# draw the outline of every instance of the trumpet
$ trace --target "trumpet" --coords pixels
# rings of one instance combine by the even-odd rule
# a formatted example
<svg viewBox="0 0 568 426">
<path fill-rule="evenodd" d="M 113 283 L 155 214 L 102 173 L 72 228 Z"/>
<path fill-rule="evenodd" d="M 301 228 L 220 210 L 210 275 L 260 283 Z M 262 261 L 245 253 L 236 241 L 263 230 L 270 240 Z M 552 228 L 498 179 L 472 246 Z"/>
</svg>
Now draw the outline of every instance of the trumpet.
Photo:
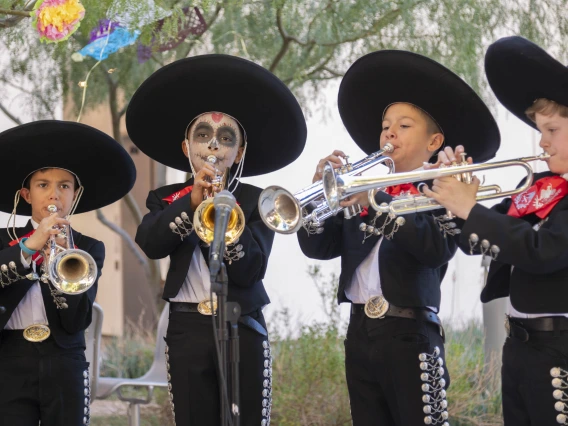
<svg viewBox="0 0 568 426">
<path fill-rule="evenodd" d="M 511 196 L 522 192 L 529 188 L 532 184 L 534 172 L 529 162 L 549 159 L 549 154 L 544 153 L 540 155 L 490 163 L 474 164 L 465 164 L 444 168 L 398 173 L 386 176 L 362 177 L 343 176 L 335 173 L 330 163 L 325 165 L 323 173 L 323 192 L 327 203 L 331 209 L 337 208 L 341 200 L 353 194 L 365 191 L 372 191 L 394 185 L 419 182 L 448 176 L 452 176 L 466 183 L 471 183 L 472 173 L 482 171 L 510 167 L 521 167 L 527 174 L 524 184 L 518 188 L 504 191 L 497 185 L 483 186 L 479 188 L 476 200 L 482 201 Z M 378 213 L 389 213 L 395 216 L 438 209 L 442 207 L 438 202 L 431 198 L 424 196 L 411 196 L 396 198 L 389 204 L 383 203 L 379 206 L 373 195 L 369 197 L 369 203 Z"/>
<path fill-rule="evenodd" d="M 193 223 L 195 231 L 198 237 L 207 244 L 211 244 L 214 238 L 215 210 L 213 202 L 214 194 L 219 191 L 227 187 L 230 169 L 227 167 L 224 173 L 218 173 L 211 181 L 213 190 L 204 192 L 204 201 L 200 203 L 194 213 Z M 244 214 L 239 205 L 236 205 L 231 212 L 225 235 L 225 244 L 232 244 L 236 242 L 243 232 L 245 224 Z M 211 164 L 216 164 L 217 158 L 213 155 L 207 156 L 207 162 Z"/>
<path fill-rule="evenodd" d="M 49 261 L 46 266 L 42 281 L 50 281 L 56 289 L 63 293 L 71 295 L 75 295 L 83 293 L 93 286 L 98 276 L 98 268 L 93 258 L 88 252 L 75 248 L 71 227 L 67 225 L 64 230 L 67 243 L 67 249 L 57 245 L 55 235 L 51 235 L 49 242 Z M 48 209 L 52 214 L 56 213 L 58 209 L 55 205 L 49 205 Z"/>
<path fill-rule="evenodd" d="M 326 203 L 323 192 L 323 181 L 318 181 L 293 194 L 280 186 L 269 186 L 261 192 L 258 203 L 259 213 L 264 223 L 273 231 L 283 234 L 289 234 L 297 232 L 301 227 L 305 227 L 309 233 L 320 233 L 324 230 L 320 227 L 325 220 L 343 210 L 345 218 L 348 219 L 360 212 L 360 206 L 353 206 L 343 209 L 337 205 L 332 208 Z M 383 148 L 352 164 L 348 162 L 338 169 L 336 173 L 341 176 L 350 177 L 361 173 L 379 164 L 386 164 L 390 173 L 394 172 L 394 162 L 383 153 L 391 153 L 395 148 L 388 142 Z M 308 212 L 308 206 L 315 207 Z"/>
</svg>

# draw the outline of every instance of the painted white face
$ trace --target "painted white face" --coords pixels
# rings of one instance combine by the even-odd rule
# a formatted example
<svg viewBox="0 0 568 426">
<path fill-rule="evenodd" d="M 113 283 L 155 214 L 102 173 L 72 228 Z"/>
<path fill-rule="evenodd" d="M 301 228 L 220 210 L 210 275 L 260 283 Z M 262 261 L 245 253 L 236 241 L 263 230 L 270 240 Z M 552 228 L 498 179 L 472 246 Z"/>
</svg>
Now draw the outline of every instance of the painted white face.
<svg viewBox="0 0 568 426">
<path fill-rule="evenodd" d="M 221 171 L 239 161 L 241 156 L 242 135 L 241 130 L 238 124 L 234 119 L 227 115 L 219 112 L 213 112 L 201 115 L 195 119 L 190 128 L 187 135 L 189 142 L 189 154 L 194 167 L 197 173 L 201 169 L 206 162 L 209 156 L 214 155 L 217 159 L 215 167 Z"/>
</svg>

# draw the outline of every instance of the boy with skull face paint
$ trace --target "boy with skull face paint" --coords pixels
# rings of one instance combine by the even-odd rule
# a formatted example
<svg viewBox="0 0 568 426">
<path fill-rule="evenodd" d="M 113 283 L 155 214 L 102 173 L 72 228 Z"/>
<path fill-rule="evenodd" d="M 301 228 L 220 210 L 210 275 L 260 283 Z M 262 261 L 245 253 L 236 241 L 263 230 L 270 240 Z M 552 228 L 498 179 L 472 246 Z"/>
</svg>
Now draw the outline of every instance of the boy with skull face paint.
<svg viewBox="0 0 568 426">
<path fill-rule="evenodd" d="M 194 213 L 206 194 L 213 195 L 215 188 L 211 182 L 218 173 L 231 168 L 228 184 L 245 216 L 244 230 L 238 241 L 228 246 L 224 256 L 229 282 L 228 300 L 239 302 L 242 312 L 239 322 L 240 348 L 240 367 L 241 425 L 266 425 L 270 423 L 271 399 L 271 361 L 269 344 L 262 308 L 270 302 L 262 282 L 265 273 L 274 235 L 261 221 L 257 204 L 261 189 L 241 182 L 240 178 L 274 171 L 294 161 L 302 151 L 306 137 L 305 121 L 298 103 L 286 86 L 271 73 L 249 61 L 225 55 L 207 55 L 177 61 L 159 70 L 141 85 L 130 103 L 126 118 L 128 132 L 134 143 L 150 157 L 171 167 L 192 173 L 188 182 L 162 187 L 150 192 L 147 201 L 148 213 L 137 230 L 136 241 L 150 258 L 171 257 L 162 298 L 170 302 L 170 319 L 166 337 L 171 406 L 177 425 L 218 425 L 220 412 L 216 354 L 210 316 L 204 306 L 211 306 L 207 246 L 196 235 L 193 221 Z"/>
</svg>

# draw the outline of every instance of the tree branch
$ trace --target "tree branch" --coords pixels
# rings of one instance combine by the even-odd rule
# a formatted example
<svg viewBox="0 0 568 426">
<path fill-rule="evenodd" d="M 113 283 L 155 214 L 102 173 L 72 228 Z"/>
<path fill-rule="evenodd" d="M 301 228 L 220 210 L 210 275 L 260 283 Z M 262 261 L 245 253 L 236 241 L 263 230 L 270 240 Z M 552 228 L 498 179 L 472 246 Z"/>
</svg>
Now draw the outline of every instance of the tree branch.
<svg viewBox="0 0 568 426">
<path fill-rule="evenodd" d="M 0 103 L 0 110 L 11 120 L 17 125 L 21 125 L 23 123 L 18 118 L 13 115 Z"/>
<path fill-rule="evenodd" d="M 25 6 L 23 10 L 19 11 L 15 11 L 10 9 L 0 9 L 0 14 L 5 14 L 10 15 L 13 17 L 0 20 L 0 28 L 5 28 L 12 27 L 16 25 L 25 18 L 30 18 L 30 12 L 33 8 L 33 2 Z M 16 12 L 14 13 L 7 13 L 9 12 Z M 8 12 L 1 12 L 6 11 Z"/>
<path fill-rule="evenodd" d="M 1 82 L 11 87 L 20 91 L 36 98 L 39 99 L 51 116 L 54 117 L 55 115 L 49 103 L 41 96 L 36 93 L 33 92 L 15 84 L 3 77 L 0 77 L 0 82 Z"/>
<path fill-rule="evenodd" d="M 0 14 L 16 16 L 22 17 L 29 18 L 31 17 L 29 11 L 21 10 L 16 10 L 0 8 Z"/>
<path fill-rule="evenodd" d="M 96 209 L 96 216 L 99 221 L 121 237 L 123 241 L 133 253 L 140 265 L 142 265 L 144 269 L 147 276 L 150 276 L 150 269 L 147 261 L 145 257 L 141 251 L 127 232 L 122 228 L 108 220 L 104 215 L 101 209 Z"/>
<path fill-rule="evenodd" d="M 268 70 L 274 73 L 274 72 L 279 63 L 282 59 L 286 53 L 289 48 L 290 42 L 292 41 L 285 31 L 283 27 L 282 20 L 282 9 L 284 2 L 283 2 L 282 6 L 277 8 L 276 15 L 276 21 L 278 30 L 282 38 L 283 42 L 280 50 L 275 57 L 272 62 Z"/>
</svg>

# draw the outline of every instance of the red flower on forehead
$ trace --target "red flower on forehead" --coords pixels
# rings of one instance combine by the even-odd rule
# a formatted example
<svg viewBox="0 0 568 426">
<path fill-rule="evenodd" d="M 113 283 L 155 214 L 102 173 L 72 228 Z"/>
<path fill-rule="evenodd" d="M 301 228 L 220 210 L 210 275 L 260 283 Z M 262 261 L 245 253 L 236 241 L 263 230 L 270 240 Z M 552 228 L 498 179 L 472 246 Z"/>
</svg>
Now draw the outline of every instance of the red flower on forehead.
<svg viewBox="0 0 568 426">
<path fill-rule="evenodd" d="M 212 113 L 211 116 L 215 123 L 219 123 L 223 118 L 225 116 L 221 113 Z"/>
</svg>

